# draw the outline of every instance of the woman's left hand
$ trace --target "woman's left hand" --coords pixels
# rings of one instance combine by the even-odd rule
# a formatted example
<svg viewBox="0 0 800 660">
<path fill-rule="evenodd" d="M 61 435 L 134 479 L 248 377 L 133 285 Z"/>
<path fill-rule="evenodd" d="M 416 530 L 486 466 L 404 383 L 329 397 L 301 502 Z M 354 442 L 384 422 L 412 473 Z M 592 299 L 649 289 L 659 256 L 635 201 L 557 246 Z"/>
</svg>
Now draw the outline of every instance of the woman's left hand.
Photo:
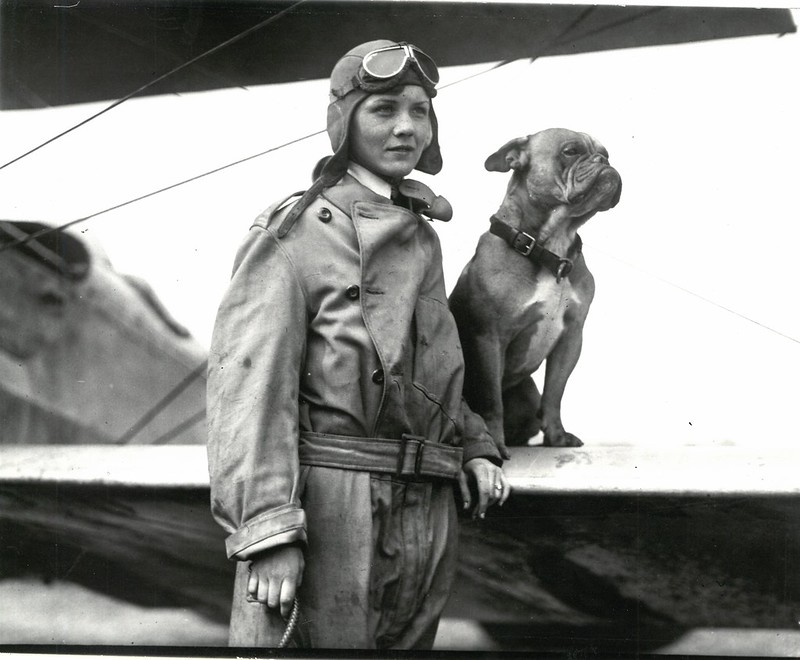
<svg viewBox="0 0 800 660">
<path fill-rule="evenodd" d="M 477 500 L 474 504 L 472 518 L 484 518 L 487 509 L 494 504 L 502 505 L 507 499 L 512 490 L 502 469 L 485 458 L 476 458 L 465 463 L 459 476 L 459 485 L 465 510 L 470 508 L 473 504 L 473 493 Z"/>
</svg>

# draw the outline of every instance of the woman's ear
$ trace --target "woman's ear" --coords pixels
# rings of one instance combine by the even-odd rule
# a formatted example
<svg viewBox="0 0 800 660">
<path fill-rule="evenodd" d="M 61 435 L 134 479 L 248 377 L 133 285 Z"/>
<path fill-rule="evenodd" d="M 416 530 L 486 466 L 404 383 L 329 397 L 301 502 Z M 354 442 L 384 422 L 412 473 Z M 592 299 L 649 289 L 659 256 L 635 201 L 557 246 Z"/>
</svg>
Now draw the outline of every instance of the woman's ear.
<svg viewBox="0 0 800 660">
<path fill-rule="evenodd" d="M 487 171 L 506 172 L 512 169 L 516 171 L 522 170 L 526 168 L 529 161 L 526 147 L 528 142 L 529 136 L 516 138 L 510 141 L 493 154 L 486 159 L 484 166 Z"/>
</svg>

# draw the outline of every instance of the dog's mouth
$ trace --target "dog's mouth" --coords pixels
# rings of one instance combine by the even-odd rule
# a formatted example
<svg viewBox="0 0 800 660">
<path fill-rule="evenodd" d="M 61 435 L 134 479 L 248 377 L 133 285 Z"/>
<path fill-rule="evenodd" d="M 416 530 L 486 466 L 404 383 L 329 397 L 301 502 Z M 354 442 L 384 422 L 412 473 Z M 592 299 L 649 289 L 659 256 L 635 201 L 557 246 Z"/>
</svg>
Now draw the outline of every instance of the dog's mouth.
<svg viewBox="0 0 800 660">
<path fill-rule="evenodd" d="M 567 173 L 565 184 L 567 201 L 571 204 L 578 203 L 593 195 L 599 189 L 618 186 L 620 178 L 618 172 L 606 162 L 595 162 L 583 161 L 572 168 Z"/>
<path fill-rule="evenodd" d="M 618 172 L 609 165 L 605 164 L 592 169 L 591 176 L 587 176 L 587 169 L 582 170 L 583 177 L 578 182 L 573 176 L 568 179 L 565 194 L 566 200 L 572 209 L 571 215 L 579 216 L 587 213 L 604 211 L 614 207 L 619 202 L 621 191 L 621 178 Z"/>
</svg>

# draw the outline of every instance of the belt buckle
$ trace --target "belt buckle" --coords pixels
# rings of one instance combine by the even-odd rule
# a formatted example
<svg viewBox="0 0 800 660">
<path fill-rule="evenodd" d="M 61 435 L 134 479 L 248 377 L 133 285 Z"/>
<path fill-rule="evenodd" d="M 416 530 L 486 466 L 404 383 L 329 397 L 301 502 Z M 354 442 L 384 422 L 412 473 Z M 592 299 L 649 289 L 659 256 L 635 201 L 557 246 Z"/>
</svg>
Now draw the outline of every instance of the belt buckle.
<svg viewBox="0 0 800 660">
<path fill-rule="evenodd" d="M 536 243 L 536 239 L 532 236 L 524 232 L 519 231 L 513 240 L 512 246 L 515 251 L 526 257 L 530 255 Z"/>
<path fill-rule="evenodd" d="M 408 474 L 403 471 L 408 442 L 416 442 L 418 446 L 415 458 L 413 476 L 419 476 L 426 439 L 424 436 L 419 436 L 405 433 L 401 435 L 400 446 L 400 450 L 398 455 L 397 476 L 407 476 Z"/>
</svg>

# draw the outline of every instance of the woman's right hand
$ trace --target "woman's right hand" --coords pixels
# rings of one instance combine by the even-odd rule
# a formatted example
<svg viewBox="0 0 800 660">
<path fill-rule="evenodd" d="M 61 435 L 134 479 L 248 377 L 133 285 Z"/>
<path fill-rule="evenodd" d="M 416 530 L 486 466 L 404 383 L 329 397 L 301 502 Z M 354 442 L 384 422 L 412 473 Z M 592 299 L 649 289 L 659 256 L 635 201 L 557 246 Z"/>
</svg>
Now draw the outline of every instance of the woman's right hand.
<svg viewBox="0 0 800 660">
<path fill-rule="evenodd" d="M 479 457 L 470 460 L 464 464 L 459 477 L 459 484 L 464 505 L 464 509 L 469 509 L 473 504 L 472 490 L 475 494 L 472 518 L 484 518 L 487 510 L 491 506 L 497 504 L 501 507 L 510 495 L 511 487 L 501 467 L 496 466 L 486 458 Z"/>
<path fill-rule="evenodd" d="M 297 590 L 301 584 L 304 568 L 304 558 L 302 549 L 295 545 L 281 545 L 264 551 L 251 560 L 249 580 L 247 585 L 248 599 L 257 601 L 266 605 L 272 609 L 280 608 L 281 615 L 286 619 L 290 615 Z"/>
</svg>

